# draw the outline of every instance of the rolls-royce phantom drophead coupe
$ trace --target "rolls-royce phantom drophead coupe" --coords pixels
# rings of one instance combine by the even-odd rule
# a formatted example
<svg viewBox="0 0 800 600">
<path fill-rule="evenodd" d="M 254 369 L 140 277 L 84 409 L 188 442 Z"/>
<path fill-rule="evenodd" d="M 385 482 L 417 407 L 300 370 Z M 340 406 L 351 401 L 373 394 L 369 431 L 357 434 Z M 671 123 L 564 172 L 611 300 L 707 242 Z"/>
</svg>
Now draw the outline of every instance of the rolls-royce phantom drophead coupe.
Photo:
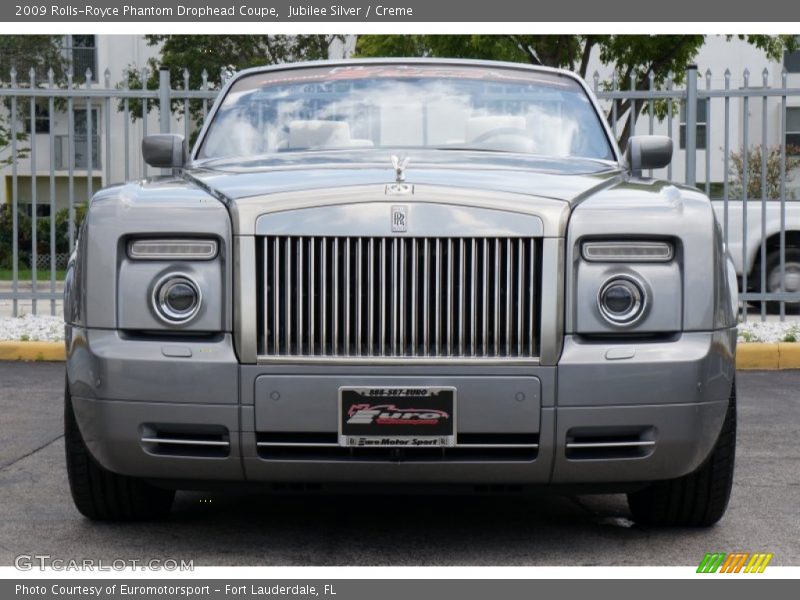
<svg viewBox="0 0 800 600">
<path fill-rule="evenodd" d="M 190 152 L 179 135 L 160 134 L 143 139 L 143 158 L 164 175 L 102 189 L 92 200 L 66 275 L 65 310 L 68 355 L 65 412 L 67 466 L 72 495 L 79 512 L 93 519 L 146 519 L 168 514 L 176 490 L 263 485 L 266 489 L 399 487 L 438 490 L 548 489 L 627 494 L 634 520 L 644 524 L 708 526 L 721 519 L 728 503 L 733 475 L 736 416 L 734 372 L 736 277 L 709 200 L 697 190 L 644 176 L 667 165 L 673 153 L 669 137 L 633 136 L 622 155 L 595 97 L 580 78 L 567 71 L 493 62 L 411 59 L 304 63 L 246 70 L 235 75 L 222 90 Z"/>
</svg>

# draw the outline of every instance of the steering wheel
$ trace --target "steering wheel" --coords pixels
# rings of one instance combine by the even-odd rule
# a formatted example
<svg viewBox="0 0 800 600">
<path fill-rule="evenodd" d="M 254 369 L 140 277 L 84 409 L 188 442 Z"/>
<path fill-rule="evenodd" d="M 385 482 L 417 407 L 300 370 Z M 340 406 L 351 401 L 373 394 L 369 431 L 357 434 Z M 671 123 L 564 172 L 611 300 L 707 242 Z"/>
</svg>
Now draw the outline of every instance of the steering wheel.
<svg viewBox="0 0 800 600">
<path fill-rule="evenodd" d="M 484 132 L 469 142 L 472 143 L 479 143 L 486 142 L 496 137 L 503 136 L 514 136 L 524 138 L 530 141 L 530 134 L 525 130 L 512 127 L 499 127 L 497 128 L 491 129 Z"/>
</svg>

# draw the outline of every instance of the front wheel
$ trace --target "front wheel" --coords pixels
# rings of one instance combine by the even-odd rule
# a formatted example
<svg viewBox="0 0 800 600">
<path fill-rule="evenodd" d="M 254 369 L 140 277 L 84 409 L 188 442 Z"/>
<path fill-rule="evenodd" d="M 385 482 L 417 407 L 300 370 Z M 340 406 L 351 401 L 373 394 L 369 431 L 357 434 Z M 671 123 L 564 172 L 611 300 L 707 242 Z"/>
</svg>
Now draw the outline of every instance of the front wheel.
<svg viewBox="0 0 800 600">
<path fill-rule="evenodd" d="M 65 442 L 67 473 L 72 497 L 75 505 L 82 514 L 92 520 L 123 521 L 133 521 L 148 520 L 164 517 L 169 513 L 175 494 L 174 490 L 161 489 L 139 479 L 113 473 L 101 466 L 91 455 L 82 436 L 75 417 L 68 385 L 65 390 Z"/>
<path fill-rule="evenodd" d="M 776 250 L 767 254 L 766 265 L 766 287 L 768 293 L 780 293 L 783 283 L 783 291 L 787 293 L 800 293 L 800 248 L 786 248 L 783 273 L 781 273 L 780 258 L 780 251 Z M 787 311 L 796 312 L 800 306 L 800 301 L 786 301 L 785 306 Z M 767 305 L 767 311 L 771 313 L 779 313 L 781 303 L 769 301 Z M 756 274 L 758 278 L 753 283 L 757 290 L 760 285 L 760 277 Z"/>
<path fill-rule="evenodd" d="M 652 483 L 642 490 L 628 494 L 628 503 L 635 521 L 644 524 L 663 526 L 684 526 L 709 527 L 721 519 L 727 508 L 731 492 L 734 468 L 736 436 L 736 388 L 734 380 L 724 423 L 718 439 L 710 455 L 701 467 L 694 472 L 679 478 Z"/>
</svg>

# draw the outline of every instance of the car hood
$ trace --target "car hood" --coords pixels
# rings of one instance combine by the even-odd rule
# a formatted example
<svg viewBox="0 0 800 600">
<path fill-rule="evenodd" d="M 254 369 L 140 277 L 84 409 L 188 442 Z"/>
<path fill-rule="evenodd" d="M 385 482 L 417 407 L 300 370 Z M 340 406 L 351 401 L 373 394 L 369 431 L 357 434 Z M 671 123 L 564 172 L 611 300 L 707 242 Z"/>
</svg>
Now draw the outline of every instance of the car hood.
<svg viewBox="0 0 800 600">
<path fill-rule="evenodd" d="M 598 189 L 606 187 L 620 180 L 622 173 L 619 165 L 605 161 L 582 159 L 553 159 L 488 152 L 454 151 L 406 152 L 409 162 L 405 174 L 405 182 L 412 185 L 440 186 L 530 195 L 573 203 Z M 206 161 L 194 164 L 186 173 L 203 186 L 232 201 L 259 196 L 307 190 L 390 184 L 396 181 L 396 174 L 391 161 L 392 151 L 354 153 L 315 152 L 290 153 L 267 157 Z"/>
</svg>

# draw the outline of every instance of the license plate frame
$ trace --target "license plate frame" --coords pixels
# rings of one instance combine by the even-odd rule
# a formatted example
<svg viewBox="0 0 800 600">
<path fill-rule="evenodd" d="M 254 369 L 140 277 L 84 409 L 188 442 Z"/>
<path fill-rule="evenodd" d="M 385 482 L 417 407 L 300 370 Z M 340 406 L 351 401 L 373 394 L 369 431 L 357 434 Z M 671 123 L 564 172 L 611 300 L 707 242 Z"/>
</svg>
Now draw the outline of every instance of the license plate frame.
<svg viewBox="0 0 800 600">
<path fill-rule="evenodd" d="M 438 385 L 424 386 L 380 386 L 342 386 L 338 388 L 338 438 L 340 446 L 354 448 L 415 448 L 452 447 L 456 445 L 457 431 L 457 391 L 455 387 Z"/>
</svg>

